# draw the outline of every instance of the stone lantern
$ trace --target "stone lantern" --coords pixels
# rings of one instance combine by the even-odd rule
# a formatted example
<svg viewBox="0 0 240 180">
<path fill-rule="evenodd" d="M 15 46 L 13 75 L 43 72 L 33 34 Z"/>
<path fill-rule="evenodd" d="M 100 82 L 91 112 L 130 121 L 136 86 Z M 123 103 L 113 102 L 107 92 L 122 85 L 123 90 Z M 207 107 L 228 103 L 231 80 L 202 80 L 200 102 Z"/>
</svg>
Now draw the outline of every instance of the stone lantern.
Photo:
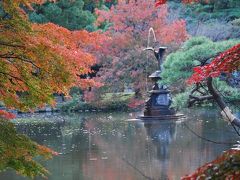
<svg viewBox="0 0 240 180">
<path fill-rule="evenodd" d="M 159 83 L 161 79 L 162 65 L 163 56 L 166 49 L 166 47 L 160 47 L 157 52 L 154 48 L 146 48 L 146 50 L 150 50 L 153 51 L 156 58 L 158 62 L 158 70 L 151 74 L 149 77 L 154 83 L 154 86 L 153 86 L 151 91 L 149 91 L 150 95 L 148 100 L 146 101 L 145 106 L 144 115 L 139 117 L 141 119 L 145 120 L 150 119 L 156 120 L 167 119 L 175 119 L 183 117 L 183 115 L 181 114 L 176 114 L 175 110 L 174 109 L 170 107 L 172 101 L 171 98 L 170 91 L 166 86 Z"/>
</svg>

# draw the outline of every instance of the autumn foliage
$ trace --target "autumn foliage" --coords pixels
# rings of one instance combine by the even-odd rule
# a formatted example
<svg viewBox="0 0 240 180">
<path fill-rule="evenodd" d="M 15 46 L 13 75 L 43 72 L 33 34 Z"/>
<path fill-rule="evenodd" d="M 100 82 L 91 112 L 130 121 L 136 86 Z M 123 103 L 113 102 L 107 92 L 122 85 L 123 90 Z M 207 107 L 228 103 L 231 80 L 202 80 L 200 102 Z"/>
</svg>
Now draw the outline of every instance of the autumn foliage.
<svg viewBox="0 0 240 180">
<path fill-rule="evenodd" d="M 3 1 L 2 5 L 5 14 L 2 18 L 0 25 L 1 32 L 0 37 L 0 100 L 9 108 L 16 108 L 24 110 L 48 103 L 53 104 L 52 93 L 57 92 L 67 94 L 70 87 L 75 86 L 85 87 L 99 85 L 92 80 L 82 79 L 79 77 L 92 71 L 90 68 L 95 62 L 95 57 L 86 51 L 92 47 L 98 48 L 101 40 L 101 36 L 98 32 L 90 33 L 86 31 L 70 31 L 64 28 L 51 23 L 45 24 L 33 24 L 29 22 L 25 13 L 21 7 L 20 9 L 20 4 L 25 6 L 31 9 L 30 2 L 41 3 L 43 1 L 35 1 L 18 0 L 14 1 Z"/>
<path fill-rule="evenodd" d="M 19 134 L 18 135 L 13 123 L 4 119 L 0 118 L 0 130 L 1 134 L 0 139 L 0 172 L 10 168 L 15 169 L 19 174 L 33 178 L 33 177 L 38 176 L 46 177 L 46 175 L 50 173 L 40 164 L 36 162 L 33 158 L 37 156 L 40 156 L 45 159 L 48 159 L 52 157 L 52 155 L 57 155 L 57 153 L 50 149 L 44 146 L 38 144 L 32 141 L 28 137 L 24 135 Z"/>
<path fill-rule="evenodd" d="M 100 10 L 96 10 L 97 16 L 98 14 L 97 25 L 101 25 L 107 22 L 110 26 L 105 34 L 111 38 L 104 42 L 102 47 L 99 51 L 98 56 L 98 61 L 102 66 L 98 74 L 97 80 L 105 84 L 104 88 L 108 92 L 122 92 L 125 86 L 132 87 L 135 92 L 146 89 L 146 77 L 155 70 L 157 62 L 151 53 L 142 50 L 147 47 L 148 35 L 149 28 L 152 27 L 155 31 L 157 42 L 153 43 L 153 35 L 151 34 L 149 46 L 154 46 L 163 45 L 168 46 L 168 51 L 171 51 L 175 49 L 188 37 L 186 29 L 186 25 L 184 20 L 180 20 L 168 21 L 168 15 L 167 5 L 164 5 L 159 8 L 154 8 L 155 1 L 143 0 L 137 1 L 121 1 L 116 5 L 111 7 L 110 11 Z"/>
<path fill-rule="evenodd" d="M 240 67 L 240 44 L 238 44 L 236 45 L 224 52 L 219 55 L 210 62 L 212 63 L 203 66 L 199 66 L 194 68 L 194 74 L 189 78 L 188 82 L 190 83 L 194 83 L 199 82 L 207 78 L 208 77 L 217 77 L 223 73 L 231 73 L 239 69 Z"/>
<path fill-rule="evenodd" d="M 25 10 L 31 10 L 31 3 L 43 3 L 43 1 L 37 0 L 5 0 L 0 2 L 1 15 L 0 26 L 0 100 L 8 108 L 14 108 L 22 110 L 30 110 L 36 107 L 44 105 L 47 103 L 52 104 L 54 103 L 52 94 L 57 92 L 67 94 L 69 89 L 73 86 L 78 86 L 82 88 L 90 86 L 97 86 L 100 84 L 88 79 L 80 79 L 81 76 L 91 72 L 91 67 L 96 61 L 94 56 L 87 52 L 89 50 L 93 48 L 98 49 L 101 42 L 102 36 L 98 32 L 90 33 L 86 31 L 70 31 L 64 28 L 51 23 L 45 24 L 33 24 L 29 22 Z M 45 177 L 49 172 L 33 159 L 37 156 L 46 158 L 50 158 L 57 153 L 46 147 L 38 144 L 32 141 L 26 136 L 17 134 L 14 124 L 6 120 L 15 116 L 3 110 L 0 110 L 0 172 L 9 168 L 15 169 L 19 174 L 30 177 L 41 176 Z"/>
<path fill-rule="evenodd" d="M 15 118 L 15 115 L 4 110 L 0 110 L 0 118 L 7 119 L 11 119 Z"/>
<path fill-rule="evenodd" d="M 225 152 L 213 161 L 204 165 L 196 170 L 193 174 L 182 177 L 181 179 L 184 180 L 201 179 L 199 180 L 206 179 L 219 179 L 234 180 L 239 179 L 240 173 L 240 150 L 239 150 L 232 149 Z"/>
<path fill-rule="evenodd" d="M 157 7 L 166 3 L 168 1 L 166 0 L 158 0 L 155 4 L 156 8 Z"/>
</svg>

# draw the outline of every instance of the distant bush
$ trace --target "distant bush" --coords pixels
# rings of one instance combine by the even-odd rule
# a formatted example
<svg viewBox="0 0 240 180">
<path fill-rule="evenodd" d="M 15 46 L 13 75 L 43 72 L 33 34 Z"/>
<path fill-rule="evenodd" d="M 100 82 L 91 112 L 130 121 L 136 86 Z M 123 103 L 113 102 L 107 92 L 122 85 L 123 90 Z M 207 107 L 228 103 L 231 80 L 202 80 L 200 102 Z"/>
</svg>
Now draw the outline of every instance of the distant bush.
<svg viewBox="0 0 240 180">
<path fill-rule="evenodd" d="M 29 18 L 32 22 L 39 23 L 43 23 L 52 22 L 59 25 L 64 27 L 70 30 L 86 29 L 90 31 L 95 31 L 96 29 L 94 25 L 94 23 L 96 19 L 93 13 L 92 13 L 88 10 L 84 9 L 84 1 L 82 0 L 68 1 L 64 0 L 60 0 L 54 3 L 53 3 L 49 1 L 46 2 L 41 5 L 33 5 L 34 11 L 29 12 Z"/>
<path fill-rule="evenodd" d="M 230 22 L 235 26 L 236 26 L 240 27 L 240 18 L 236 19 Z"/>
<path fill-rule="evenodd" d="M 184 91 L 186 92 L 179 93 L 174 95 L 173 97 L 173 101 L 171 106 L 175 109 L 181 109 L 187 107 L 188 98 L 189 94 L 190 91 Z"/>
<path fill-rule="evenodd" d="M 70 111 L 81 111 L 92 110 L 111 111 L 125 111 L 130 109 L 128 105 L 131 99 L 132 97 L 133 99 L 134 94 L 122 93 L 107 93 L 103 95 L 101 99 L 96 102 L 83 102 L 81 96 L 75 95 L 73 95 L 72 99 L 66 102 L 61 105 L 60 106 L 61 111 L 69 112 Z"/>
<path fill-rule="evenodd" d="M 193 36 L 205 36 L 209 38 L 214 41 L 224 40 L 234 38 L 240 38 L 240 28 L 235 26 L 237 25 L 230 22 L 240 18 L 240 0 L 217 0 L 209 1 L 209 3 L 205 3 L 203 0 L 202 3 L 198 3 L 189 5 L 183 5 L 178 1 L 171 1 L 169 4 L 169 8 L 172 14 L 170 19 L 174 19 L 181 18 L 186 20 L 187 24 L 187 29 L 189 33 Z"/>
<path fill-rule="evenodd" d="M 72 100 L 69 100 L 59 105 L 59 107 L 58 107 L 61 111 L 68 112 L 76 110 L 77 106 L 78 106 L 83 103 L 81 100 L 82 99 L 80 95 L 74 94 L 73 95 L 71 99 Z"/>
</svg>

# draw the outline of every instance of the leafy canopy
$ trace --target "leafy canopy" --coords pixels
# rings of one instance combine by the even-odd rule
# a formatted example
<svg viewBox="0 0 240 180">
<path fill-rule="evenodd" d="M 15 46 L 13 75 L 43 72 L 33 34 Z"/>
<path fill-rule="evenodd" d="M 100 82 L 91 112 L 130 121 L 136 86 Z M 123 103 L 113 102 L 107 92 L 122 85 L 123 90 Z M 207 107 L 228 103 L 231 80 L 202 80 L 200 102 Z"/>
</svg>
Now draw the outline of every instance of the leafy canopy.
<svg viewBox="0 0 240 180">
<path fill-rule="evenodd" d="M 95 17 L 94 16 L 90 11 L 82 9 L 84 8 L 84 2 L 81 0 L 76 0 L 72 1 L 66 0 L 60 0 L 54 3 L 52 2 L 47 2 L 41 5 L 35 5 L 33 6 L 34 10 L 29 13 L 29 18 L 32 22 L 39 23 L 46 23 L 51 22 L 57 24 L 70 30 L 74 30 L 85 29 L 93 31 L 95 29 L 94 26 Z"/>
<path fill-rule="evenodd" d="M 217 77 L 221 75 L 221 73 L 226 73 L 228 74 L 240 69 L 240 44 L 237 44 L 219 55 L 220 56 L 215 57 L 211 63 L 204 66 L 199 66 L 194 68 L 194 72 L 195 72 L 190 78 L 188 81 L 189 83 L 198 82 L 202 81 L 208 77 Z"/>
<path fill-rule="evenodd" d="M 164 70 L 162 73 L 163 82 L 171 86 L 171 88 L 175 94 L 173 101 L 173 106 L 178 107 L 187 107 L 187 101 L 189 97 L 189 93 L 191 92 L 191 88 L 186 85 L 188 85 L 187 81 L 194 73 L 193 69 L 200 65 L 202 61 L 203 62 L 207 60 L 210 64 L 213 58 L 219 54 L 224 51 L 239 43 L 239 40 L 231 40 L 216 42 L 214 42 L 209 39 L 205 37 L 193 37 L 184 43 L 181 49 L 167 56 L 167 57 L 163 64 Z M 214 82 L 219 91 L 221 91 L 229 101 L 233 101 L 240 98 L 240 94 L 238 90 L 229 86 L 226 82 L 221 81 L 215 78 Z"/>
<path fill-rule="evenodd" d="M 14 127 L 13 123 L 12 123 L 8 121 L 0 118 L 0 130 L 1 134 L 0 139 L 0 171 L 2 171 L 11 168 L 16 170 L 19 174 L 30 177 L 41 176 L 45 177 L 48 173 L 48 171 L 41 165 L 34 160 L 32 159 L 35 157 L 41 156 L 45 158 L 46 159 L 48 159 L 52 157 L 52 155 L 56 155 L 57 153 L 48 148 L 44 146 L 39 145 L 36 143 L 30 140 L 27 136 L 23 135 L 17 134 L 16 130 Z"/>
<path fill-rule="evenodd" d="M 48 103 L 53 103 L 52 98 L 53 100 L 52 93 L 57 92 L 67 94 L 69 88 L 75 85 L 83 87 L 83 88 L 94 84 L 93 80 L 80 79 L 78 76 L 91 72 L 90 68 L 95 62 L 95 57 L 86 51 L 89 47 L 98 47 L 101 36 L 98 32 L 90 33 L 86 31 L 70 31 L 64 28 L 51 23 L 43 24 L 33 24 L 29 22 L 25 13 L 20 5 L 31 8 L 29 4 L 33 2 L 39 3 L 38 1 L 16 0 L 15 1 L 8 0 L 0 2 L 3 12 L 1 16 L 0 27 L 1 31 L 0 38 L 0 101 L 3 101 L 6 106 L 10 108 L 16 108 L 24 110 Z"/>
<path fill-rule="evenodd" d="M 52 94 L 57 92 L 67 94 L 70 87 L 75 86 L 85 87 L 97 85 L 93 80 L 81 79 L 80 76 L 91 72 L 90 68 L 95 62 L 95 57 L 86 51 L 92 48 L 98 48 L 102 37 L 98 32 L 92 33 L 85 31 L 70 31 L 64 28 L 51 23 L 43 24 L 34 24 L 29 22 L 25 11 L 32 8 L 30 3 L 43 3 L 43 1 L 37 0 L 5 0 L 0 2 L 0 31 L 0 100 L 8 108 L 16 108 L 22 110 L 29 110 L 38 106 L 44 105 L 46 103 L 53 103 L 53 98 Z M 0 171 L 10 168 L 15 169 L 19 174 L 31 177 L 40 176 L 46 176 L 49 171 L 32 159 L 39 156 L 48 158 L 57 153 L 32 141 L 24 135 L 18 135 L 12 123 L 5 119 L 14 117 L 10 114 L 1 110 L 0 115 Z"/>
<path fill-rule="evenodd" d="M 146 78 L 154 69 L 155 71 L 157 62 L 153 56 L 142 50 L 147 47 L 148 32 L 150 27 L 153 27 L 159 44 L 168 46 L 169 51 L 175 49 L 187 38 L 187 34 L 185 26 L 185 21 L 181 20 L 168 21 L 168 13 L 167 6 L 161 6 L 159 9 L 153 8 L 155 1 L 143 0 L 138 1 L 120 1 L 117 5 L 112 7 L 109 11 L 103 10 L 96 10 L 96 14 L 98 15 L 97 24 L 100 25 L 107 23 L 111 25 L 105 33 L 111 38 L 109 40 L 104 42 L 102 47 L 99 52 L 98 60 L 102 66 L 98 74 L 97 80 L 105 83 L 105 86 L 101 89 L 108 92 L 122 92 L 125 86 L 130 86 L 134 89 L 136 93 L 140 90 L 146 89 Z M 152 35 L 151 34 L 149 47 L 153 45 Z"/>
<path fill-rule="evenodd" d="M 211 63 L 206 65 L 202 67 L 198 67 L 194 68 L 195 73 L 193 75 L 189 80 L 190 83 L 197 82 L 199 82 L 203 80 L 208 77 L 217 77 L 222 73 L 230 73 L 234 71 L 239 70 L 240 64 L 240 55 L 239 57 L 240 51 L 240 44 L 237 44 L 229 49 L 222 53 L 214 59 Z M 215 6 L 220 6 L 217 8 L 222 8 L 226 6 L 226 5 L 233 6 L 239 5 L 239 2 L 235 1 L 225 1 L 221 3 L 221 1 L 214 1 L 212 2 L 208 0 L 203 1 L 206 3 L 214 3 Z M 155 5 L 157 7 L 162 5 L 166 3 L 168 1 L 166 0 L 158 0 Z M 198 2 L 196 3 L 203 2 L 200 0 L 182 0 L 183 3 L 193 3 Z"/>
<path fill-rule="evenodd" d="M 184 43 L 183 48 L 167 56 L 166 60 L 163 64 L 164 68 L 164 70 L 162 74 L 163 80 L 168 84 L 175 84 L 176 81 L 178 85 L 182 84 L 182 82 L 184 86 L 186 85 L 186 81 L 193 73 L 193 68 L 199 65 L 204 61 L 213 58 L 222 52 L 226 50 L 239 43 L 239 40 L 230 40 L 224 41 L 214 42 L 207 38 L 203 37 L 193 37 Z"/>
</svg>

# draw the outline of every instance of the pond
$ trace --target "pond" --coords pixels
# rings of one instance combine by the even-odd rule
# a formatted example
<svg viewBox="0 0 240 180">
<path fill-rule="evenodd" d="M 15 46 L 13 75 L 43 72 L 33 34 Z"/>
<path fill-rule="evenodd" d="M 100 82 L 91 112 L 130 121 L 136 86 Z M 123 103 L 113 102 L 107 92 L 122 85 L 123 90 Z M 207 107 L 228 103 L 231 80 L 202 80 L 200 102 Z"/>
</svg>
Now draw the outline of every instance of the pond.
<svg viewBox="0 0 240 180">
<path fill-rule="evenodd" d="M 42 162 L 45 167 L 50 171 L 49 180 L 125 180 L 158 179 L 162 180 L 169 179 L 173 180 L 178 179 L 182 176 L 190 173 L 200 166 L 214 159 L 224 151 L 232 147 L 228 142 L 235 142 L 239 139 L 232 127 L 222 120 L 216 110 L 210 110 L 202 109 L 200 110 L 189 110 L 183 111 L 188 118 L 183 121 L 164 121 L 152 123 L 134 122 L 129 122 L 125 120 L 136 117 L 137 113 L 83 113 L 66 115 L 56 114 L 43 114 L 23 115 L 16 122 L 18 131 L 22 133 L 26 134 L 39 143 L 49 146 L 60 154 L 51 160 Z M 0 174 L 0 180 L 25 180 L 28 179 L 17 175 L 12 171 L 7 171 Z M 206 139 L 219 142 L 218 144 L 206 141 Z M 204 137 L 199 139 L 198 135 Z"/>
</svg>

